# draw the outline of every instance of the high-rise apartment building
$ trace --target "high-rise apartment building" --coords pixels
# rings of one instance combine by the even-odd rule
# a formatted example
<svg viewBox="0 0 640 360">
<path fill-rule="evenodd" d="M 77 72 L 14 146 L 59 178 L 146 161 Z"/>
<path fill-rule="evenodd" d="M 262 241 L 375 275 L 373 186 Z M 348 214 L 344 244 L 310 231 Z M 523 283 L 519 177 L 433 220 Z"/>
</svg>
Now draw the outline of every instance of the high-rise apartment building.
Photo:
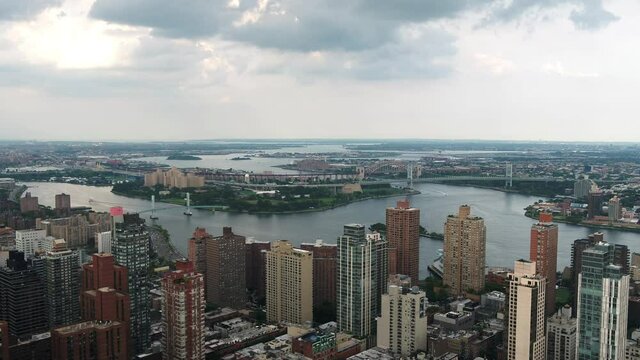
<svg viewBox="0 0 640 360">
<path fill-rule="evenodd" d="M 445 223 L 444 244 L 444 271 L 443 282 L 450 287 L 451 295 L 460 295 L 469 290 L 479 292 L 484 289 L 485 273 L 485 261 L 486 229 L 483 218 L 471 216 L 471 209 L 467 204 L 459 207 L 458 215 L 449 215 Z"/>
<path fill-rule="evenodd" d="M 547 280 L 545 296 L 546 300 L 545 310 L 548 316 L 554 313 L 556 309 L 555 303 L 557 260 L 558 226 L 552 223 L 553 219 L 552 215 L 547 213 L 541 213 L 537 224 L 532 225 L 530 235 L 530 260 L 536 262 L 537 272 Z"/>
<path fill-rule="evenodd" d="M 29 258 L 33 257 L 37 252 L 42 251 L 44 241 L 46 237 L 46 230 L 41 230 L 31 229 L 29 230 L 17 230 L 15 233 L 15 246 L 17 251 L 23 252 L 26 257 Z"/>
<path fill-rule="evenodd" d="M 48 236 L 65 239 L 69 248 L 74 249 L 86 245 L 89 239 L 93 237 L 98 232 L 102 232 L 111 230 L 108 223 L 100 221 L 102 216 L 94 215 L 97 213 L 91 213 L 89 217 L 93 218 L 96 222 L 92 223 L 85 214 L 77 214 L 67 217 L 37 221 L 37 228 L 46 230 Z"/>
<path fill-rule="evenodd" d="M 193 264 L 186 259 L 176 261 L 176 271 L 166 273 L 162 280 L 163 297 L 162 302 L 162 313 L 164 330 L 162 340 L 164 349 L 163 354 L 163 359 L 172 360 L 205 360 L 204 343 L 205 321 L 205 286 L 203 275 L 194 271 Z"/>
<path fill-rule="evenodd" d="M 245 270 L 246 268 L 246 286 L 249 291 L 252 292 L 257 299 L 264 299 L 266 295 L 266 252 L 271 249 L 271 243 L 267 242 L 251 240 L 247 240 L 246 244 Z"/>
<path fill-rule="evenodd" d="M 389 274 L 401 274 L 408 275 L 415 282 L 419 281 L 419 244 L 420 210 L 416 208 L 411 208 L 408 200 L 398 201 L 396 208 L 386 208 L 386 238 L 389 244 Z"/>
<path fill-rule="evenodd" d="M 80 305 L 79 301 L 80 293 L 80 286 L 79 257 L 78 252 L 61 247 L 55 251 L 46 253 L 42 258 L 44 266 L 44 281 L 48 306 L 48 310 L 49 324 L 52 328 L 77 322 L 80 318 Z"/>
<path fill-rule="evenodd" d="M 129 297 L 127 293 L 127 273 L 126 268 L 116 265 L 113 256 L 107 253 L 93 254 L 92 262 L 83 265 L 80 303 L 82 321 L 72 324 L 57 328 L 52 331 L 52 345 L 53 359 L 129 359 L 129 330 L 130 310 Z"/>
<path fill-rule="evenodd" d="M 184 173 L 180 170 L 174 167 L 165 171 L 158 169 L 154 172 L 145 174 L 144 179 L 144 186 L 153 187 L 157 185 L 161 185 L 168 188 L 196 188 L 204 186 L 204 176 L 199 176 L 192 173 Z"/>
<path fill-rule="evenodd" d="M 381 296 L 388 291 L 389 271 L 389 243 L 382 237 L 380 233 L 374 232 L 375 233 L 370 233 L 365 236 L 367 242 L 373 245 L 376 255 L 376 261 L 377 265 L 376 272 L 376 287 L 375 308 L 376 317 L 381 315 Z"/>
<path fill-rule="evenodd" d="M 577 179 L 574 184 L 574 196 L 578 199 L 586 199 L 591 191 L 596 191 L 597 187 L 593 180 L 587 179 Z"/>
<path fill-rule="evenodd" d="M 100 253 L 92 255 L 92 262 L 83 265 L 80 304 L 82 320 L 92 320 L 107 321 L 116 320 L 128 324 L 130 320 L 130 299 L 128 293 L 128 276 L 126 268 L 115 264 L 115 260 L 112 254 L 104 253 Z"/>
<path fill-rule="evenodd" d="M 603 233 L 596 232 L 583 239 L 576 239 L 572 245 L 571 258 L 573 293 L 577 295 L 578 289 L 578 277 L 581 271 L 583 262 L 583 252 L 587 249 L 593 247 L 596 243 L 605 242 Z M 629 263 L 629 250 L 626 245 L 616 244 L 613 247 L 613 264 L 620 266 L 622 269 L 623 275 L 629 273 L 630 266 Z M 573 316 L 577 317 L 577 296 L 573 296 L 572 308 Z"/>
<path fill-rule="evenodd" d="M 598 242 L 592 247 L 583 251 L 581 271 L 578 276 L 578 291 L 576 295 L 578 299 L 578 332 L 577 355 L 579 360 L 593 360 L 600 359 L 623 360 L 625 353 L 625 343 L 627 332 L 629 285 L 629 276 L 624 273 L 622 267 L 614 264 L 615 246 L 604 242 Z"/>
<path fill-rule="evenodd" d="M 620 198 L 616 196 L 614 196 L 609 200 L 608 205 L 608 219 L 610 223 L 617 222 L 622 218 L 622 207 L 620 202 Z"/>
<path fill-rule="evenodd" d="M 322 240 L 318 240 L 313 244 L 302 244 L 301 249 L 313 253 L 313 294 L 314 306 L 319 306 L 326 302 L 335 305 L 336 301 L 336 282 L 337 248 L 337 244 L 325 244 Z"/>
<path fill-rule="evenodd" d="M 425 292 L 420 291 L 418 287 L 408 288 L 404 288 L 400 286 L 390 285 L 387 294 L 382 295 L 381 304 L 382 314 L 377 321 L 377 346 L 383 348 L 388 349 L 395 357 L 409 357 L 420 350 L 427 351 L 427 329 L 428 321 L 427 312 L 428 302 Z"/>
<path fill-rule="evenodd" d="M 535 261 L 519 260 L 514 263 L 514 271 L 508 274 L 507 281 L 507 295 L 506 318 L 505 323 L 507 328 L 506 347 L 507 360 L 542 360 L 546 359 L 545 340 L 545 298 L 546 280 L 541 276 L 537 274 Z"/>
<path fill-rule="evenodd" d="M 0 267 L 0 320 L 8 321 L 10 334 L 19 338 L 28 338 L 34 334 L 38 334 L 45 331 L 49 328 L 47 314 L 47 302 L 42 281 L 39 274 L 32 266 L 30 261 L 25 260 L 23 253 L 18 251 L 10 251 L 6 267 Z"/>
<path fill-rule="evenodd" d="M 20 210 L 22 213 L 33 212 L 38 211 L 39 209 L 38 197 L 33 197 L 30 192 L 26 192 L 24 197 L 20 198 Z"/>
<path fill-rule="evenodd" d="M 112 213 L 114 220 L 114 228 L 112 242 L 112 252 L 117 264 L 127 268 L 127 281 L 131 307 L 130 316 L 130 334 L 136 353 L 140 353 L 146 350 L 149 345 L 150 320 L 149 269 L 149 247 L 150 237 L 143 220 L 136 214 L 122 214 L 122 208 L 113 208 Z"/>
<path fill-rule="evenodd" d="M 379 300 L 378 293 L 378 253 L 374 238 L 366 236 L 364 225 L 358 224 L 346 224 L 344 228 L 344 235 L 338 238 L 337 311 L 337 319 L 339 330 L 350 333 L 357 337 L 366 338 L 375 334 L 375 319 L 378 314 Z"/>
<path fill-rule="evenodd" d="M 245 306 L 247 300 L 245 279 L 245 260 L 246 254 L 245 245 L 246 237 L 234 234 L 231 227 L 223 227 L 223 236 L 217 236 L 210 240 L 205 240 L 206 256 L 206 296 L 207 302 L 223 307 L 242 308 Z"/>
<path fill-rule="evenodd" d="M 100 359 L 119 360 L 128 360 L 126 349 L 127 344 L 126 340 L 127 324 L 119 321 L 86 321 L 57 328 L 51 331 L 51 342 L 52 358 L 58 360 L 96 360 Z"/>
<path fill-rule="evenodd" d="M 96 233 L 96 242 L 97 248 L 99 253 L 111 253 L 112 251 L 112 232 L 110 231 L 105 231 L 107 232 L 102 232 Z"/>
<path fill-rule="evenodd" d="M 54 209 L 58 215 L 69 215 L 71 211 L 71 202 L 70 195 L 63 193 L 59 194 L 55 194 L 55 207 Z"/>
<path fill-rule="evenodd" d="M 572 311 L 570 305 L 566 305 L 547 320 L 547 331 L 546 335 L 547 341 L 547 360 L 576 360 L 577 326 L 577 322 L 576 318 L 572 317 Z"/>
<path fill-rule="evenodd" d="M 588 199 L 588 219 L 594 219 L 595 216 L 600 216 L 602 209 L 602 204 L 604 200 L 604 193 L 600 190 L 594 190 L 588 194 L 587 201 Z"/>
<path fill-rule="evenodd" d="M 299 249 L 294 249 L 290 242 L 283 240 L 272 243 L 271 248 L 266 254 L 266 298 L 267 320 L 271 322 L 284 322 L 296 324 L 311 324 L 313 317 L 313 260 L 311 252 Z"/>
<path fill-rule="evenodd" d="M 187 258 L 193 263 L 195 271 L 203 275 L 206 282 L 206 242 L 214 238 L 203 228 L 197 227 L 194 232 L 192 236 L 188 241 L 188 253 Z"/>
</svg>

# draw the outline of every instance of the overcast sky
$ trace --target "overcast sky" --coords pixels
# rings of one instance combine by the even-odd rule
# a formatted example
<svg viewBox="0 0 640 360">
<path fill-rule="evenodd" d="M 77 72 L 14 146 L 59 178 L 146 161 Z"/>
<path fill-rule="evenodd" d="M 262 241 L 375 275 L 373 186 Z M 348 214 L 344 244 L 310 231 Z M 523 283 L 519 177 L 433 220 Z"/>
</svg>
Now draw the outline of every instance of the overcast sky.
<svg viewBox="0 0 640 360">
<path fill-rule="evenodd" d="M 389 138 L 620 141 L 640 141 L 640 1 L 564 0 L 149 0 L 0 0 L 0 139 L 105 140 L 169 140 L 229 138 Z"/>
</svg>

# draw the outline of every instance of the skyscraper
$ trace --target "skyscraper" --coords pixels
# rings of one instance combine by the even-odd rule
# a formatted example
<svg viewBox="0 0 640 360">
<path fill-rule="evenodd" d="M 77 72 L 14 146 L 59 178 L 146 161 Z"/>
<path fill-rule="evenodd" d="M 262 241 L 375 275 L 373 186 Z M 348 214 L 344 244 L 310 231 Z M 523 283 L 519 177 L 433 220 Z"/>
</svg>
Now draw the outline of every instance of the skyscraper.
<svg viewBox="0 0 640 360">
<path fill-rule="evenodd" d="M 547 339 L 547 360 L 576 360 L 577 325 L 577 320 L 573 317 L 570 305 L 566 305 L 555 314 L 547 320 L 547 331 L 546 335 Z"/>
<path fill-rule="evenodd" d="M 0 320 L 8 321 L 10 334 L 20 338 L 27 338 L 34 334 L 40 333 L 48 329 L 47 304 L 43 283 L 38 273 L 24 257 L 24 253 L 17 251 L 10 251 L 6 267 L 0 267 Z"/>
<path fill-rule="evenodd" d="M 150 317 L 149 280 L 149 247 L 150 237 L 143 220 L 136 214 L 122 214 L 122 209 L 114 208 L 112 212 L 114 223 L 112 245 L 112 252 L 117 264 L 127 268 L 127 274 L 128 292 L 130 299 L 131 310 L 130 315 L 130 335 L 136 353 L 140 353 L 146 350 L 149 345 Z"/>
<path fill-rule="evenodd" d="M 38 252 L 42 251 L 43 243 L 46 237 L 46 230 L 41 230 L 31 229 L 29 230 L 17 230 L 15 233 L 15 246 L 17 251 L 23 252 L 26 258 L 30 258 L 34 256 Z"/>
<path fill-rule="evenodd" d="M 206 282 L 206 241 L 212 239 L 212 236 L 207 232 L 205 228 L 197 227 L 194 232 L 192 236 L 188 241 L 188 259 L 193 263 L 195 271 L 199 273 L 204 275 Z"/>
<path fill-rule="evenodd" d="M 604 242 L 598 242 L 592 247 L 583 251 L 581 272 L 578 276 L 578 290 L 577 294 L 578 302 L 578 335 L 577 352 L 579 360 L 590 360 L 603 359 L 620 360 L 624 359 L 627 328 L 629 285 L 629 276 L 624 273 L 621 266 L 615 265 L 614 261 L 615 246 Z"/>
<path fill-rule="evenodd" d="M 573 293 L 577 295 L 578 289 L 578 278 L 582 269 L 583 259 L 583 252 L 587 249 L 592 247 L 599 242 L 605 242 L 603 233 L 596 232 L 583 239 L 576 239 L 572 245 L 571 258 Z M 623 274 L 628 274 L 630 269 L 629 260 L 629 251 L 627 245 L 615 244 L 613 247 L 613 264 L 620 266 Z M 573 316 L 577 317 L 577 296 L 573 296 L 572 308 Z"/>
<path fill-rule="evenodd" d="M 205 359 L 204 344 L 205 320 L 205 288 L 203 275 L 195 272 L 192 263 L 186 260 L 176 260 L 176 271 L 165 274 L 162 280 L 163 297 L 162 304 L 162 313 L 164 329 L 162 341 L 164 347 L 163 358 L 169 360 L 192 360 Z"/>
<path fill-rule="evenodd" d="M 271 322 L 285 322 L 299 324 L 311 323 L 313 319 L 313 260 L 311 252 L 299 249 L 294 249 L 290 242 L 283 240 L 272 243 L 271 250 L 266 253 L 266 295 L 267 320 Z"/>
<path fill-rule="evenodd" d="M 313 255 L 313 294 L 314 306 L 319 306 L 326 302 L 335 305 L 336 301 L 336 276 L 337 254 L 337 245 L 333 244 L 325 244 L 322 240 L 318 240 L 313 244 L 301 244 L 301 250 L 310 251 Z"/>
<path fill-rule="evenodd" d="M 338 266 L 337 289 L 337 319 L 339 330 L 350 333 L 357 337 L 366 338 L 372 336 L 375 332 L 375 320 L 378 308 L 378 254 L 374 238 L 366 238 L 364 225 L 356 224 L 346 224 L 344 228 L 344 235 L 338 238 Z"/>
<path fill-rule="evenodd" d="M 83 321 L 57 328 L 52 331 L 52 351 L 54 359 L 112 359 L 122 360 L 129 359 L 129 331 L 130 309 L 129 297 L 126 292 L 127 286 L 127 273 L 126 268 L 116 265 L 112 254 L 100 253 L 93 255 L 92 262 L 83 265 L 81 303 L 81 315 Z"/>
<path fill-rule="evenodd" d="M 608 219 L 610 223 L 617 222 L 622 218 L 622 207 L 620 202 L 620 198 L 618 196 L 614 196 L 609 200 L 608 205 Z"/>
<path fill-rule="evenodd" d="M 420 350 L 427 351 L 427 323 L 428 319 L 427 314 L 428 301 L 424 292 L 420 291 L 418 287 L 409 288 L 393 285 L 389 285 L 387 294 L 382 295 L 381 303 L 382 315 L 377 321 L 377 346 L 383 348 L 388 349 L 395 357 L 408 357 Z"/>
<path fill-rule="evenodd" d="M 389 243 L 382 237 L 380 233 L 374 232 L 375 233 L 370 233 L 365 236 L 367 242 L 372 244 L 373 247 L 376 254 L 376 295 L 374 303 L 375 303 L 375 316 L 381 316 L 381 295 L 388 292 L 389 273 L 388 269 L 389 265 Z"/>
<path fill-rule="evenodd" d="M 20 198 L 20 211 L 23 213 L 34 212 L 39 210 L 39 208 L 38 197 L 33 197 L 30 192 L 26 192 L 24 197 Z"/>
<path fill-rule="evenodd" d="M 71 211 L 71 204 L 70 195 L 63 193 L 59 194 L 55 194 L 55 207 L 54 209 L 58 215 L 65 216 L 69 215 Z"/>
<path fill-rule="evenodd" d="M 597 189 L 597 187 L 593 180 L 587 179 L 577 179 L 574 184 L 574 196 L 578 199 L 585 199 L 588 197 L 589 193 Z"/>
<path fill-rule="evenodd" d="M 471 208 L 467 205 L 461 205 L 458 215 L 449 215 L 445 224 L 444 255 L 444 273 L 443 280 L 444 284 L 449 286 L 452 295 L 460 295 L 469 290 L 477 292 L 484 290 L 485 262 L 486 230 L 483 218 L 470 216 Z"/>
<path fill-rule="evenodd" d="M 56 251 L 50 252 L 43 256 L 44 272 L 45 277 L 44 280 L 48 305 L 48 310 L 49 324 L 52 328 L 77 322 L 80 318 L 80 306 L 79 302 L 80 290 L 79 256 L 77 252 L 65 248 L 61 248 Z"/>
<path fill-rule="evenodd" d="M 246 254 L 245 245 L 246 237 L 234 234 L 231 227 L 223 227 L 223 236 L 219 236 L 205 240 L 206 256 L 206 296 L 207 302 L 215 304 L 222 307 L 244 308 L 247 300 L 245 279 L 245 260 Z"/>
<path fill-rule="evenodd" d="M 128 293 L 128 276 L 126 268 L 115 264 L 115 260 L 113 255 L 105 253 L 99 253 L 92 256 L 92 262 L 83 265 L 82 280 L 82 290 L 80 299 L 81 305 L 81 318 L 84 320 L 93 320 L 106 321 L 117 320 L 122 322 L 128 324 L 130 320 L 130 299 Z"/>
<path fill-rule="evenodd" d="M 553 219 L 552 215 L 547 213 L 540 213 L 539 222 L 531 226 L 530 256 L 530 260 L 536 262 L 537 272 L 547 280 L 545 295 L 546 301 L 545 307 L 547 316 L 553 314 L 556 309 L 555 301 L 556 283 L 557 260 L 558 226 L 552 223 Z"/>
<path fill-rule="evenodd" d="M 386 208 L 386 237 L 389 244 L 389 274 L 399 274 L 408 275 L 416 284 L 419 280 L 419 241 L 420 209 L 410 207 L 409 200 L 398 201 L 396 208 Z"/>
<path fill-rule="evenodd" d="M 271 243 L 262 241 L 248 240 L 245 245 L 246 245 L 245 270 L 246 268 L 246 288 L 250 291 L 259 299 L 264 299 L 266 295 L 266 252 L 271 249 Z"/>
<path fill-rule="evenodd" d="M 514 272 L 508 274 L 507 280 L 508 284 L 506 318 L 505 323 L 507 327 L 506 346 L 508 360 L 542 360 L 546 359 L 545 340 L 545 294 L 546 282 L 543 276 L 537 275 L 535 262 L 524 260 L 517 260 L 514 265 Z"/>
<path fill-rule="evenodd" d="M 98 250 L 99 253 L 111 253 L 112 251 L 111 247 L 112 243 L 112 233 L 111 231 L 108 231 L 104 232 L 100 232 L 96 233 L 96 243 Z"/>
<path fill-rule="evenodd" d="M 595 216 L 600 216 L 602 209 L 602 205 L 604 198 L 604 193 L 600 190 L 594 190 L 588 194 L 588 219 L 594 219 Z"/>
</svg>

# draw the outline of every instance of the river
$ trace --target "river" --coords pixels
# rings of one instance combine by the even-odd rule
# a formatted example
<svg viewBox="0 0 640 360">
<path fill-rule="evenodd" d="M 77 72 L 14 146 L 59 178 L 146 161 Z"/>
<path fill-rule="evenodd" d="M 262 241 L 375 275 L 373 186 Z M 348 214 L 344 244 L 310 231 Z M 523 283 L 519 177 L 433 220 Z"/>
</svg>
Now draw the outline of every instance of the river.
<svg viewBox="0 0 640 360">
<path fill-rule="evenodd" d="M 211 234 L 222 234 L 222 226 L 232 226 L 235 233 L 263 241 L 286 239 L 297 245 L 303 242 L 312 242 L 319 238 L 333 244 L 342 231 L 342 225 L 346 223 L 361 223 L 367 225 L 385 221 L 385 207 L 394 206 L 399 197 L 363 201 L 327 211 L 294 214 L 262 215 L 238 214 L 194 209 L 192 217 L 183 216 L 184 207 L 159 203 L 157 208 L 165 208 L 157 212 L 160 220 L 154 220 L 168 230 L 177 249 L 186 254 L 187 241 L 196 226 L 205 227 Z M 437 184 L 419 184 L 415 186 L 422 194 L 410 196 L 412 205 L 421 209 L 421 223 L 429 231 L 443 232 L 443 225 L 448 214 L 456 213 L 459 205 L 470 204 L 473 214 L 484 218 L 487 228 L 487 265 L 512 267 L 514 260 L 528 257 L 530 225 L 535 222 L 524 216 L 524 208 L 539 198 L 485 189 Z M 106 211 L 109 207 L 119 205 L 132 212 L 150 209 L 150 201 L 128 198 L 112 194 L 109 187 L 100 187 L 55 183 L 27 183 L 33 196 L 38 196 L 41 204 L 53 207 L 55 194 L 64 192 L 71 195 L 72 206 L 91 206 L 97 211 Z M 570 245 L 575 239 L 584 237 L 595 230 L 575 225 L 559 224 L 558 270 L 570 264 Z M 420 266 L 421 278 L 427 275 L 427 266 L 436 255 L 436 250 L 443 247 L 442 241 L 422 238 L 420 245 Z M 640 234 L 611 230 L 602 230 L 608 242 L 629 245 L 631 251 L 640 251 Z"/>
</svg>

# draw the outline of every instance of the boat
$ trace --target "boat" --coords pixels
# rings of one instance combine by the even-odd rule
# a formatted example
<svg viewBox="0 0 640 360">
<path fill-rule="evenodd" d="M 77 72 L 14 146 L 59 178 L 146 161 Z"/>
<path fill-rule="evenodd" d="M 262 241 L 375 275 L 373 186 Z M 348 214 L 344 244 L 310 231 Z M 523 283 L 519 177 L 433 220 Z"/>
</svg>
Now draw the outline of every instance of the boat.
<svg viewBox="0 0 640 360">
<path fill-rule="evenodd" d="M 234 161 L 248 160 L 252 160 L 252 158 L 247 156 L 243 156 L 245 157 L 235 157 L 230 159 Z"/>
<path fill-rule="evenodd" d="M 187 212 L 186 210 L 183 214 L 187 216 L 192 216 L 193 214 L 189 209 Z"/>
<path fill-rule="evenodd" d="M 155 215 L 151 215 L 148 217 L 152 220 L 156 220 L 160 218 L 159 217 Z"/>
<path fill-rule="evenodd" d="M 443 258 L 444 254 L 443 249 L 438 249 L 437 254 L 438 252 L 438 257 L 435 259 L 433 263 L 428 266 L 428 270 L 429 270 L 431 274 L 438 278 L 442 279 L 443 277 L 444 271 Z"/>
</svg>

